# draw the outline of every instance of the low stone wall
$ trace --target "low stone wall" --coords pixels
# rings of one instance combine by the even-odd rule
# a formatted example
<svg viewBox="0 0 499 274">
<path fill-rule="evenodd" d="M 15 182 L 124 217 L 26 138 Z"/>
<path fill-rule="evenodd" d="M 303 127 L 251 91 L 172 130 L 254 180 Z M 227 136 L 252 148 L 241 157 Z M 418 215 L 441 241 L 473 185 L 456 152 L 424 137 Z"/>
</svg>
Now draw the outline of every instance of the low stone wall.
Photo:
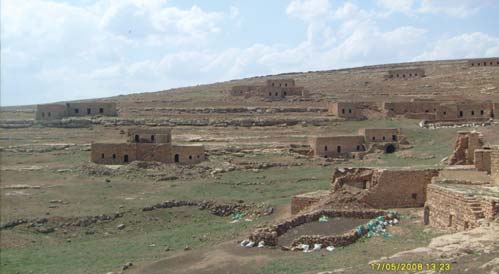
<svg viewBox="0 0 499 274">
<path fill-rule="evenodd" d="M 320 210 L 297 216 L 277 224 L 267 227 L 257 229 L 251 234 L 249 239 L 254 242 L 264 241 L 265 245 L 270 246 L 278 246 L 278 237 L 282 235 L 292 228 L 296 227 L 303 224 L 311 222 L 318 221 L 320 217 L 324 215 L 331 218 L 339 217 L 367 219 L 385 215 L 388 213 L 382 210 L 363 210 L 353 211 L 331 210 Z M 357 238 L 353 239 L 343 235 L 332 235 L 331 237 L 327 236 L 323 239 L 330 241 L 336 241 L 339 243 L 343 243 L 346 245 L 354 242 Z M 317 244 L 321 242 L 313 242 Z M 316 235 L 312 237 L 315 239 Z"/>
<path fill-rule="evenodd" d="M 329 190 L 320 190 L 322 191 L 317 191 L 294 196 L 292 197 L 291 204 L 291 212 L 292 214 L 296 214 L 301 211 L 310 206 L 318 202 L 323 198 L 327 197 L 331 194 Z"/>
</svg>

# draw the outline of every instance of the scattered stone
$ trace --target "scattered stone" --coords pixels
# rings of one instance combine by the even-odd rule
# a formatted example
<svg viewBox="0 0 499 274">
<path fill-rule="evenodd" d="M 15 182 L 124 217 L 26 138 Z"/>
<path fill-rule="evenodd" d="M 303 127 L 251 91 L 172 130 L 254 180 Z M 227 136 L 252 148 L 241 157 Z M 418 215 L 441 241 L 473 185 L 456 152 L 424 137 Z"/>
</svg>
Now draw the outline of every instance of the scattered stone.
<svg viewBox="0 0 499 274">
<path fill-rule="evenodd" d="M 124 266 L 123 264 L 122 270 L 124 270 L 129 269 L 132 265 L 133 267 L 133 263 L 131 262 L 127 262 Z"/>
<path fill-rule="evenodd" d="M 125 225 L 123 224 L 119 224 L 119 226 L 118 224 L 116 228 L 119 230 L 121 230 L 125 228 Z"/>
</svg>

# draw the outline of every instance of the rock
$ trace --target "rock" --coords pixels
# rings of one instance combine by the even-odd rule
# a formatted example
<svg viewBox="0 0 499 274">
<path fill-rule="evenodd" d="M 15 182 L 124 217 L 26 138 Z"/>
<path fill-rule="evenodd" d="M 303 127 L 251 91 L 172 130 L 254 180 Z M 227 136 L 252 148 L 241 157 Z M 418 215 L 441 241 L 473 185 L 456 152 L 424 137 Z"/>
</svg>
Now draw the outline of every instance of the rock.
<svg viewBox="0 0 499 274">
<path fill-rule="evenodd" d="M 191 247 L 187 245 L 186 245 L 184 249 L 184 251 L 188 251 L 191 250 Z"/>
<path fill-rule="evenodd" d="M 127 262 L 124 266 L 123 264 L 122 270 L 124 270 L 129 269 L 132 265 L 133 267 L 133 263 L 131 262 Z"/>
<path fill-rule="evenodd" d="M 125 228 L 125 225 L 123 224 L 119 224 L 119 226 L 118 224 L 116 228 L 119 230 L 121 230 Z"/>
<path fill-rule="evenodd" d="M 35 230 L 40 233 L 46 234 L 51 233 L 55 231 L 55 228 L 51 227 L 46 228 L 42 227 L 38 228 Z"/>
</svg>

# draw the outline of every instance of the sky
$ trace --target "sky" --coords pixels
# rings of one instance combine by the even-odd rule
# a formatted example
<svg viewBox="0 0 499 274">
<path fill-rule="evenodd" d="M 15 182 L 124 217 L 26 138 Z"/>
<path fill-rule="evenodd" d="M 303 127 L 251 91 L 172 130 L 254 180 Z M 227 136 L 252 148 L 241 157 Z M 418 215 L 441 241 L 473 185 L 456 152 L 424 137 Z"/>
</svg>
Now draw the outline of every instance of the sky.
<svg viewBox="0 0 499 274">
<path fill-rule="evenodd" d="M 442 59 L 451 59 L 499 56 L 499 0 L 265 0 L 224 0 L 208 1 L 172 0 L 1 0 L 1 106 L 21 105 L 103 97 L 217 82 L 254 76 L 291 72 L 335 69 L 377 64 Z"/>
</svg>

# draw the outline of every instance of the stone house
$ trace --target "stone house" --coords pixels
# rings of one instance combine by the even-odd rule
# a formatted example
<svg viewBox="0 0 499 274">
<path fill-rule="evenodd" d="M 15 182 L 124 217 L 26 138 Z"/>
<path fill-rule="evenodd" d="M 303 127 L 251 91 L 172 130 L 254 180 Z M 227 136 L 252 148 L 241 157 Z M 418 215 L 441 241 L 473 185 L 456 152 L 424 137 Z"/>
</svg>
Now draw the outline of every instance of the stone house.
<svg viewBox="0 0 499 274">
<path fill-rule="evenodd" d="M 477 68 L 478 67 L 495 67 L 499 66 L 499 58 L 497 57 L 493 58 L 485 58 L 471 59 L 467 61 L 469 67 Z"/>
<path fill-rule="evenodd" d="M 127 164 L 136 160 L 143 161 L 154 161 L 166 163 L 195 164 L 200 162 L 206 159 L 204 146 L 200 145 L 172 145 L 171 130 L 167 128 L 133 128 L 128 130 L 127 137 L 127 142 L 123 143 L 91 143 L 91 161 L 98 164 Z"/>
<path fill-rule="evenodd" d="M 384 75 L 384 79 L 387 80 L 395 79 L 399 80 L 416 79 L 420 78 L 425 77 L 425 70 L 420 68 L 404 69 L 406 68 L 402 69 L 398 69 L 390 70 Z"/>
<path fill-rule="evenodd" d="M 239 96 L 247 98 L 254 97 L 259 97 L 264 99 L 273 100 L 279 100 L 284 99 L 290 96 L 298 96 L 300 97 L 307 96 L 306 90 L 302 87 L 296 86 L 294 79 L 289 79 L 285 78 L 283 79 L 271 79 L 266 81 L 265 85 L 245 85 L 233 86 L 229 92 L 230 96 Z"/>
<path fill-rule="evenodd" d="M 117 116 L 117 112 L 116 103 L 112 102 L 76 102 L 78 103 L 53 104 L 49 104 L 37 105 L 35 116 L 35 120 L 56 120 L 68 117 L 97 116 L 95 115 L 106 116 Z"/>
</svg>

